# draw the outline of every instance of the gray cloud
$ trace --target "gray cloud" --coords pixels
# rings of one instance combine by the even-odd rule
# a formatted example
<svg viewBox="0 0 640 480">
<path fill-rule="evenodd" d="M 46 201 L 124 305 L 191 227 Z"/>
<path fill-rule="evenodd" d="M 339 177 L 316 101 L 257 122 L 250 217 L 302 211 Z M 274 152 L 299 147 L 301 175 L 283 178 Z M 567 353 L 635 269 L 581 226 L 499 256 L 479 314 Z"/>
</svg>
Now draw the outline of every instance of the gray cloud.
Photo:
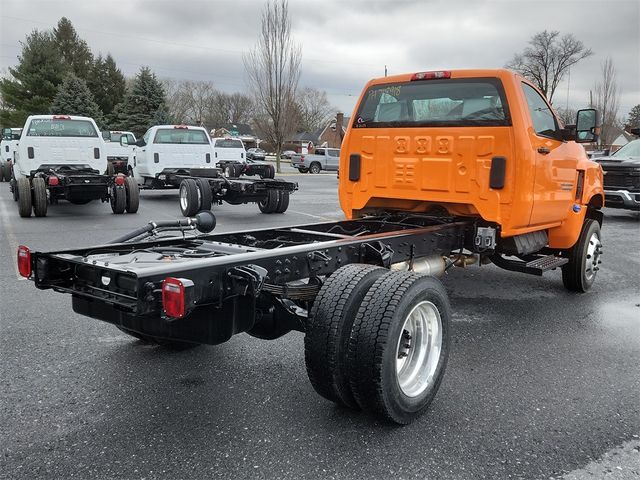
<svg viewBox="0 0 640 480">
<path fill-rule="evenodd" d="M 358 0 L 344 2 L 329 0 L 316 2 L 291 0 L 290 4 L 295 38 L 303 45 L 303 71 L 300 84 L 326 90 L 332 103 L 349 114 L 364 83 L 372 77 L 383 75 L 385 64 L 394 73 L 447 68 L 501 67 L 517 51 L 521 51 L 534 33 L 546 29 L 572 33 L 594 51 L 594 55 L 580 63 L 571 72 L 568 105 L 582 107 L 599 76 L 600 63 L 609 55 L 614 59 L 621 91 L 621 115 L 640 102 L 640 3 L 635 0 L 559 0 L 551 1 L 511 0 L 428 1 Z M 68 16 L 94 52 L 111 53 L 124 73 L 131 76 L 143 65 L 149 65 L 159 76 L 181 79 L 212 80 L 222 91 L 243 91 L 246 86 L 242 55 L 255 44 L 263 2 L 244 0 L 225 1 L 127 0 L 96 1 L 66 0 L 0 0 L 0 71 L 15 64 L 20 42 L 30 30 L 51 28 L 61 16 Z M 562 106 L 567 102 L 567 80 L 556 93 L 555 104 Z"/>
</svg>

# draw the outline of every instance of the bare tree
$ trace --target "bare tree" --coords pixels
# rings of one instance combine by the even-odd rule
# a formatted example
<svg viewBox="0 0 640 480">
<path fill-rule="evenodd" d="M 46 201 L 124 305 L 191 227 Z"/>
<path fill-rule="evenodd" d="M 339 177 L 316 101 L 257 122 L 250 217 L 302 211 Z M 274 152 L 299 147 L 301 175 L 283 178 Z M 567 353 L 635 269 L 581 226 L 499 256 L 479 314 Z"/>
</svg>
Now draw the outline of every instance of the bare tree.
<svg viewBox="0 0 640 480">
<path fill-rule="evenodd" d="M 518 53 L 504 66 L 516 71 L 534 82 L 547 98 L 551 102 L 557 86 L 567 72 L 569 68 L 585 58 L 593 54 L 592 50 L 585 48 L 584 44 L 571 34 L 566 34 L 561 37 L 559 31 L 550 31 L 545 30 L 534 35 L 529 42 L 529 46 L 522 53 Z"/>
<path fill-rule="evenodd" d="M 163 83 L 165 87 L 170 111 L 177 122 L 193 124 L 203 124 L 208 115 L 209 111 L 214 108 L 218 93 L 212 82 L 204 81 L 194 81 L 188 80 L 178 82 L 174 80 L 165 80 Z"/>
<path fill-rule="evenodd" d="M 298 92 L 296 104 L 298 112 L 298 130 L 304 132 L 312 132 L 325 124 L 330 117 L 338 110 L 334 107 L 328 101 L 326 92 L 310 87 L 306 87 Z"/>
<path fill-rule="evenodd" d="M 274 0 L 267 3 L 262 13 L 261 26 L 256 46 L 243 58 L 250 85 L 255 98 L 257 108 L 261 114 L 256 116 L 259 128 L 266 136 L 268 141 L 273 144 L 276 150 L 277 171 L 280 172 L 280 154 L 288 135 L 293 132 L 293 122 L 295 107 L 295 99 L 300 72 L 301 56 L 301 47 L 291 37 L 291 21 L 286 0 Z"/>
<path fill-rule="evenodd" d="M 576 117 L 577 111 L 570 107 L 562 107 L 557 109 L 557 113 L 564 125 L 575 125 L 576 121 Z"/>
<path fill-rule="evenodd" d="M 601 118 L 601 124 L 600 143 L 604 145 L 610 145 L 615 138 L 615 130 L 619 125 L 618 115 L 619 105 L 619 94 L 616 76 L 616 71 L 612 58 L 608 57 L 601 63 L 602 80 L 596 84 L 594 89 L 595 93 L 595 108 L 600 112 Z"/>
</svg>

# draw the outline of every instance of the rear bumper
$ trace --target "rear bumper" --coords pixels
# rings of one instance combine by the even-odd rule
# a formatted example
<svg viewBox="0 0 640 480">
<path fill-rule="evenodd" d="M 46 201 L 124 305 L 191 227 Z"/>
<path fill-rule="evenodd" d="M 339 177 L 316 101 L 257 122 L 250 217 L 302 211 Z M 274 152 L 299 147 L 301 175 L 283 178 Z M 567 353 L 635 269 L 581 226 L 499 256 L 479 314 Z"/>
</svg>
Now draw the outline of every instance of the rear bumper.
<svg viewBox="0 0 640 480">
<path fill-rule="evenodd" d="M 614 208 L 634 210 L 640 210 L 640 192 L 631 192 L 627 190 L 605 190 L 605 207 L 610 208 Z"/>
</svg>

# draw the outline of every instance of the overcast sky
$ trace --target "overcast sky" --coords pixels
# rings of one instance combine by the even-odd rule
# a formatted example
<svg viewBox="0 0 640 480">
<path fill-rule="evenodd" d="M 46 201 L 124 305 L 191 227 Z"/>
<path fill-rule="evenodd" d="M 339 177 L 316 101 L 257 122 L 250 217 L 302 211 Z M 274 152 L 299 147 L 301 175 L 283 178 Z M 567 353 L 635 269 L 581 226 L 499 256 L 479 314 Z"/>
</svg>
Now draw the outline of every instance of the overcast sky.
<svg viewBox="0 0 640 480">
<path fill-rule="evenodd" d="M 601 62 L 609 55 L 613 59 L 622 93 L 620 114 L 625 115 L 633 105 L 640 103 L 640 0 L 503 0 L 431 1 L 332 0 L 312 1 L 290 0 L 294 37 L 302 45 L 303 55 L 301 85 L 326 90 L 333 105 L 350 115 L 361 88 L 370 78 L 383 76 L 386 64 L 389 74 L 452 68 L 502 67 L 516 51 L 522 51 L 532 35 L 545 29 L 573 34 L 595 53 L 575 66 L 554 95 L 554 105 L 578 108 L 587 105 L 590 90 L 599 79 Z M 0 72 L 16 64 L 21 42 L 31 30 L 52 28 L 61 16 L 68 17 L 95 54 L 110 52 L 125 75 L 134 75 L 141 65 L 149 65 L 160 77 L 213 81 L 220 90 L 230 92 L 247 90 L 242 55 L 255 44 L 263 1 L 133 0 L 0 0 Z"/>
</svg>

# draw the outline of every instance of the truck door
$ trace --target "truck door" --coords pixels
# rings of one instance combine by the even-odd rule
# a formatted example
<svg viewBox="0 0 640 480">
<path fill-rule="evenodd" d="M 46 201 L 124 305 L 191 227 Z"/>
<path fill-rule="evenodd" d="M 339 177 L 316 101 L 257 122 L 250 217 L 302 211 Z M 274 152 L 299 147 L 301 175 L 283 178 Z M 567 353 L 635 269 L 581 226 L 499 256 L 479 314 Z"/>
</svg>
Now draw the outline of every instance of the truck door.
<svg viewBox="0 0 640 480">
<path fill-rule="evenodd" d="M 522 87 L 527 103 L 533 127 L 529 132 L 529 136 L 535 160 L 533 191 L 533 203 L 530 221 L 530 226 L 559 222 L 566 218 L 572 205 L 574 184 L 577 178 L 576 168 L 578 159 L 570 153 L 566 143 L 561 140 L 559 125 L 549 105 L 541 94 L 532 86 L 523 82 Z"/>
</svg>

